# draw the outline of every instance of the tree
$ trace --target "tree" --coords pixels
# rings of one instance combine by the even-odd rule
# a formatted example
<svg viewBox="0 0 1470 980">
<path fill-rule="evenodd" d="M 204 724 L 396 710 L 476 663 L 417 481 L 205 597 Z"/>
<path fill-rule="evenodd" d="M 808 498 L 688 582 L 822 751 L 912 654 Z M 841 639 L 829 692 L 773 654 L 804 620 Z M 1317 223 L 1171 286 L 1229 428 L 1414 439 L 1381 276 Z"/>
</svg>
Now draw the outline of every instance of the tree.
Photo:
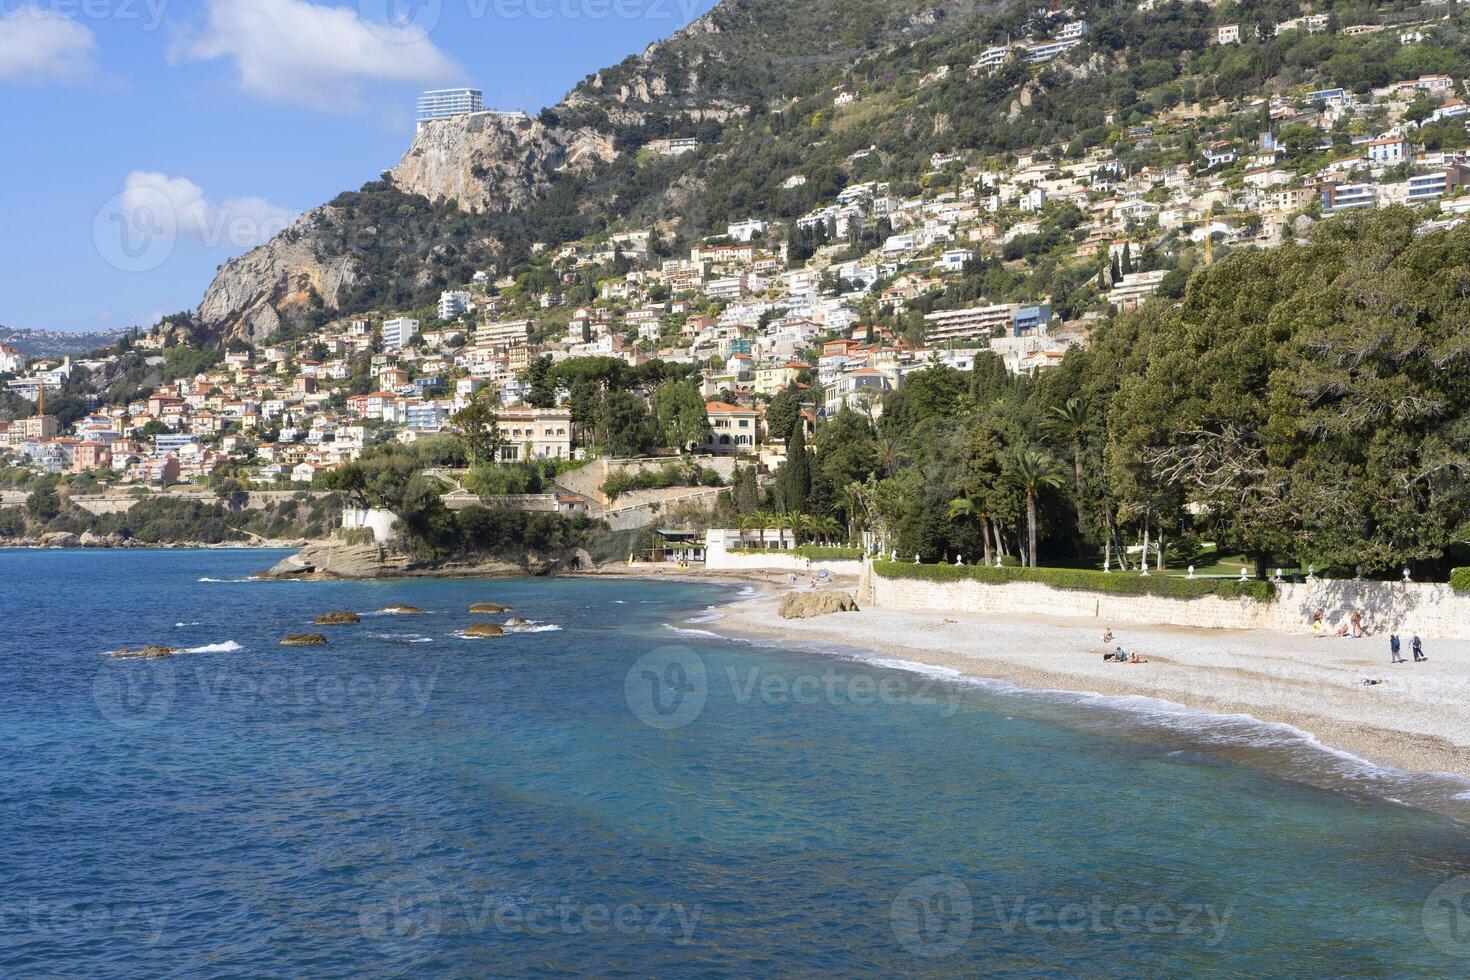
<svg viewBox="0 0 1470 980">
<path fill-rule="evenodd" d="M 1026 448 L 1017 448 L 1012 463 L 1011 476 L 1016 485 L 1025 495 L 1028 532 L 1028 543 L 1027 556 L 1030 567 L 1038 567 L 1037 544 L 1036 497 L 1043 488 L 1060 486 L 1062 482 L 1059 468 L 1054 460 L 1043 452 Z"/>
<path fill-rule="evenodd" d="M 781 439 L 789 436 L 800 414 L 801 408 L 801 394 L 796 388 L 786 388 L 776 394 L 766 408 L 765 420 L 767 431 Z"/>
<path fill-rule="evenodd" d="M 661 443 L 683 452 L 708 441 L 711 432 L 705 403 L 694 381 L 681 381 L 663 385 L 654 394 L 654 414 L 658 424 Z"/>
<path fill-rule="evenodd" d="M 451 417 L 450 421 L 465 445 L 470 465 L 475 466 L 485 462 L 495 462 L 500 458 L 503 441 L 498 426 L 498 413 L 482 398 L 475 398 L 465 407 Z"/>
<path fill-rule="evenodd" d="M 785 507 L 788 512 L 805 510 L 808 496 L 811 489 L 811 461 L 806 447 L 805 426 L 799 419 L 793 428 L 787 443 L 787 458 L 782 470 Z"/>
<path fill-rule="evenodd" d="M 1070 398 L 1061 406 L 1053 406 L 1049 420 L 1051 427 L 1070 445 L 1074 469 L 1074 493 L 1078 533 L 1082 535 L 1086 526 L 1084 498 L 1083 449 L 1082 438 L 1089 419 L 1086 403 L 1080 398 Z"/>
<path fill-rule="evenodd" d="M 955 520 L 965 517 L 972 517 L 978 520 L 982 526 L 983 552 L 983 562 L 988 567 L 992 561 L 992 556 L 989 533 L 989 520 L 982 506 L 978 506 L 971 498 L 955 498 L 948 504 L 948 515 L 951 520 Z"/>
<path fill-rule="evenodd" d="M 643 399 L 631 392 L 611 391 L 602 399 L 598 414 L 597 431 L 597 445 L 606 452 L 619 457 L 641 456 L 652 450 L 657 438 L 656 426 Z"/>
<path fill-rule="evenodd" d="M 547 355 L 532 360 L 520 378 L 527 389 L 527 402 L 534 407 L 545 408 L 556 407 L 556 389 L 551 377 L 552 359 Z"/>
</svg>

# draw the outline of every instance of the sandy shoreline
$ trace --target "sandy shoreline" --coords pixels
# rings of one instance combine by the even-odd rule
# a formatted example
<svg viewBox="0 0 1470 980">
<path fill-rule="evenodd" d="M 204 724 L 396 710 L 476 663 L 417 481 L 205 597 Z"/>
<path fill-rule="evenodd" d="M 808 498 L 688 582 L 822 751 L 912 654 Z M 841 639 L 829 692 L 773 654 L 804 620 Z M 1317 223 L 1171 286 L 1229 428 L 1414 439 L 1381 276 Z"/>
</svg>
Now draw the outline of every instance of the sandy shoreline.
<svg viewBox="0 0 1470 980">
<path fill-rule="evenodd" d="M 1149 659 L 1145 666 L 1104 663 L 1100 629 L 1095 621 L 1060 618 L 975 616 L 955 613 L 872 610 L 797 621 L 782 621 L 775 608 L 788 586 L 786 573 L 687 574 L 637 576 L 668 581 L 739 581 L 759 585 L 764 595 L 721 607 L 724 618 L 703 627 L 736 638 L 767 640 L 779 645 L 833 644 L 1036 690 L 1146 696 L 1217 714 L 1247 715 L 1261 722 L 1284 724 L 1309 733 L 1326 746 L 1405 772 L 1446 774 L 1470 780 L 1470 642 L 1435 640 L 1426 647 L 1429 663 L 1390 665 L 1387 638 L 1342 639 L 1112 623 L 1116 643 Z M 1364 686 L 1366 678 L 1388 680 L 1387 684 Z"/>
</svg>

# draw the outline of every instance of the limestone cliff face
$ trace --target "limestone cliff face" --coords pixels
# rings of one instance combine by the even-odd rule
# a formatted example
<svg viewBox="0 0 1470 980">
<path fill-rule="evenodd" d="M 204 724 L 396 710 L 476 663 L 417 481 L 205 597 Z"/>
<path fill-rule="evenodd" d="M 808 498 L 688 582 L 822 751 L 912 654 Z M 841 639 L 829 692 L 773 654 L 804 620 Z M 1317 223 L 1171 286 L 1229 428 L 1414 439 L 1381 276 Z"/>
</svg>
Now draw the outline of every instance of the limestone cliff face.
<svg viewBox="0 0 1470 980">
<path fill-rule="evenodd" d="M 313 288 L 328 308 L 337 307 L 341 292 L 357 282 L 357 262 L 349 255 L 340 253 L 323 258 L 319 253 L 316 242 L 335 225 L 335 209 L 323 206 L 306 213 L 273 240 L 223 264 L 201 302 L 198 313 L 200 321 L 225 335 L 259 343 L 279 330 L 281 313 L 308 307 Z"/>
<path fill-rule="evenodd" d="M 391 173 L 396 186 L 405 193 L 421 195 L 432 201 L 453 200 L 464 210 L 480 212 L 510 212 L 526 207 L 547 190 L 553 174 L 560 172 L 582 173 L 617 156 L 610 136 L 587 129 L 564 129 L 547 127 L 537 120 L 486 113 L 427 123 L 417 134 L 409 150 Z"/>
</svg>

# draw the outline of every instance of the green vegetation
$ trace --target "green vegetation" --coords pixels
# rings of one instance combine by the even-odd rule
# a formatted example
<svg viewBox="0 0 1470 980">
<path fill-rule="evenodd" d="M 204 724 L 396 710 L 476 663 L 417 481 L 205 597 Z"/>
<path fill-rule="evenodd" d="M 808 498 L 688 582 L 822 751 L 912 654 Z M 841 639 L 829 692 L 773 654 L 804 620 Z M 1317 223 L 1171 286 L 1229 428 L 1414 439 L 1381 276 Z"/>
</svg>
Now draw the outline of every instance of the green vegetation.
<svg viewBox="0 0 1470 980">
<path fill-rule="evenodd" d="M 641 468 L 636 471 L 620 470 L 611 473 L 599 488 L 612 501 L 629 492 L 680 487 L 718 487 L 724 484 L 718 472 L 712 468 L 702 468 L 685 461 L 670 463 L 655 469 Z"/>
<path fill-rule="evenodd" d="M 1062 589 L 1136 595 L 1148 595 L 1186 599 L 1212 595 L 1224 598 L 1249 598 L 1261 601 L 1274 599 L 1274 586 L 1269 580 L 1191 579 L 1168 576 L 1146 576 L 1060 568 L 1037 568 L 907 564 L 901 562 L 879 561 L 874 563 L 874 572 L 886 578 L 903 578 L 934 582 L 976 581 L 987 584 L 1005 584 L 1017 582 L 1034 582 Z"/>
</svg>

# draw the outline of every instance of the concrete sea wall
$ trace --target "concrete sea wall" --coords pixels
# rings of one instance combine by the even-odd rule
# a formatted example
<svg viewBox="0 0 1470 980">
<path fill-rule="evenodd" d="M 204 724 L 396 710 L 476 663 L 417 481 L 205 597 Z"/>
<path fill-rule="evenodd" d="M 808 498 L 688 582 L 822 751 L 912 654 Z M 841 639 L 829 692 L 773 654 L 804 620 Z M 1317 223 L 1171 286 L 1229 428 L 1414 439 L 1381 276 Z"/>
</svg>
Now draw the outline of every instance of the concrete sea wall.
<svg viewBox="0 0 1470 980">
<path fill-rule="evenodd" d="M 865 568 L 858 592 L 857 600 L 875 608 L 910 611 L 927 610 L 982 614 L 1033 615 L 1096 619 L 1100 626 L 1123 622 L 1203 628 L 1263 630 L 1285 633 L 1310 633 L 1313 611 L 1322 610 L 1329 629 L 1335 631 L 1356 611 L 1373 634 L 1393 632 L 1470 640 L 1470 594 L 1454 592 L 1447 584 L 1328 580 L 1280 584 L 1274 601 L 1208 596 L 1187 599 L 1061 589 L 1038 583 L 985 584 L 976 581 L 936 582 L 902 578 L 885 578 Z"/>
</svg>

